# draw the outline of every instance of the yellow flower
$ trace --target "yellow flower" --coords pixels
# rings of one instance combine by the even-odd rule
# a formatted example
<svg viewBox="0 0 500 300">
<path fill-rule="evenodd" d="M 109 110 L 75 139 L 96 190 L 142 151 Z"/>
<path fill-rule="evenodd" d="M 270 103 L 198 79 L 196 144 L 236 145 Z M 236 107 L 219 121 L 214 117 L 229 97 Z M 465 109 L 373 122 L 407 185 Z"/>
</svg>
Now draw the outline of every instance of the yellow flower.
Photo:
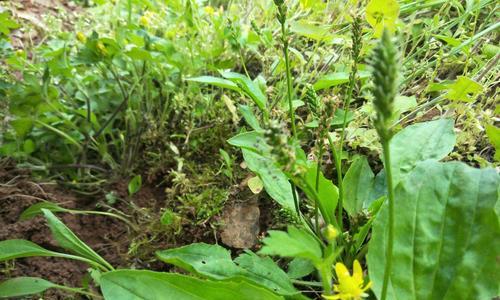
<svg viewBox="0 0 500 300">
<path fill-rule="evenodd" d="M 324 237 L 330 242 L 331 242 L 337 238 L 339 234 L 338 230 L 332 225 L 330 224 L 324 229 L 323 233 Z"/>
<path fill-rule="evenodd" d="M 81 32 L 78 32 L 76 35 L 77 40 L 81 42 L 81 43 L 85 43 L 87 39 L 85 35 Z"/>
<path fill-rule="evenodd" d="M 139 24 L 144 27 L 148 27 L 150 22 L 148 17 L 144 15 L 142 16 L 141 16 L 139 20 Z"/>
<path fill-rule="evenodd" d="M 107 51 L 105 46 L 100 40 L 98 43 L 97 41 L 96 47 L 102 55 L 107 55 Z"/>
<path fill-rule="evenodd" d="M 215 12 L 214 8 L 211 6 L 205 6 L 204 8 L 204 12 L 209 15 L 212 16 Z"/>
<path fill-rule="evenodd" d="M 363 273 L 360 263 L 355 259 L 353 266 L 353 275 L 351 276 L 348 270 L 345 265 L 341 263 L 337 263 L 335 266 L 335 271 L 337 275 L 338 281 L 338 285 L 334 285 L 334 291 L 338 294 L 332 295 L 323 295 L 324 298 L 328 300 L 333 300 L 337 299 L 344 300 L 358 300 L 364 297 L 369 296 L 364 292 L 371 287 L 371 281 L 364 286 Z"/>
</svg>

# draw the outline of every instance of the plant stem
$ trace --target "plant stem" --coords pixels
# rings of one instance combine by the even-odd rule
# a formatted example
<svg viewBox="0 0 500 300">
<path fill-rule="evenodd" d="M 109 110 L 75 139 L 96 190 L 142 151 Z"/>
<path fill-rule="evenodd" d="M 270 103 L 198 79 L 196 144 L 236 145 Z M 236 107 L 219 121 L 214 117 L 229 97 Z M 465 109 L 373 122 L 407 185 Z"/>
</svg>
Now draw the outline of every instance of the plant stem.
<svg viewBox="0 0 500 300">
<path fill-rule="evenodd" d="M 321 159 L 323 155 L 323 146 L 321 141 L 320 143 L 319 155 L 318 157 L 315 183 L 315 187 L 316 193 L 320 194 L 319 193 L 319 182 L 321 166 Z M 318 201 L 315 201 L 315 227 L 317 235 L 320 235 L 319 220 L 319 212 Z"/>
<path fill-rule="evenodd" d="M 139 230 L 139 228 L 129 220 L 126 218 L 117 214 L 112 213 L 108 212 L 98 211 L 85 211 L 73 210 L 70 212 L 77 214 L 89 214 L 106 216 L 118 219 L 122 221 L 131 227 L 134 231 L 138 232 Z"/>
<path fill-rule="evenodd" d="M 385 139 L 382 140 L 384 162 L 385 166 L 388 194 L 389 216 L 388 240 L 386 252 L 386 262 L 384 272 L 384 276 L 381 297 L 382 300 L 386 299 L 388 284 L 392 268 L 393 245 L 394 243 L 394 195 L 392 175 L 391 162 L 390 152 L 389 141 Z"/>
<path fill-rule="evenodd" d="M 288 39 L 286 30 L 285 25 L 285 21 L 281 22 L 282 39 L 283 43 L 283 50 L 285 61 L 286 74 L 287 88 L 287 98 L 289 106 L 289 115 L 291 123 L 292 133 L 293 138 L 297 140 L 297 136 L 295 124 L 295 117 L 293 108 L 292 97 L 292 87 L 290 67 L 288 49 Z M 297 213 L 300 217 L 300 211 L 299 202 L 297 198 L 296 191 L 296 187 L 294 183 L 290 181 L 294 202 L 296 207 Z"/>
<path fill-rule="evenodd" d="M 291 76 L 289 56 L 288 43 L 288 38 L 284 22 L 281 23 L 281 27 L 283 43 L 283 48 L 285 63 L 286 72 L 287 90 L 287 96 L 289 108 L 289 112 L 293 137 L 296 139 L 297 135 L 295 124 L 295 116 L 293 108 L 292 93 L 292 87 Z"/>
<path fill-rule="evenodd" d="M 344 113 L 342 127 L 340 136 L 340 140 L 337 153 L 334 153 L 337 172 L 337 178 L 339 191 L 338 212 L 337 216 L 339 225 L 341 230 L 343 230 L 342 214 L 343 214 L 344 191 L 343 187 L 342 164 L 343 149 L 345 138 L 345 134 L 347 123 L 348 110 L 351 102 L 354 88 L 356 80 L 357 68 L 358 70 L 357 63 L 358 57 L 353 57 L 353 64 L 350 76 L 350 81 L 345 100 L 344 99 L 343 107 Z"/>
<path fill-rule="evenodd" d="M 330 268 L 330 266 L 321 266 L 318 270 L 320 274 L 322 282 L 324 293 L 324 294 L 329 295 L 333 294 L 332 293 L 331 286 L 332 276 Z"/>
</svg>

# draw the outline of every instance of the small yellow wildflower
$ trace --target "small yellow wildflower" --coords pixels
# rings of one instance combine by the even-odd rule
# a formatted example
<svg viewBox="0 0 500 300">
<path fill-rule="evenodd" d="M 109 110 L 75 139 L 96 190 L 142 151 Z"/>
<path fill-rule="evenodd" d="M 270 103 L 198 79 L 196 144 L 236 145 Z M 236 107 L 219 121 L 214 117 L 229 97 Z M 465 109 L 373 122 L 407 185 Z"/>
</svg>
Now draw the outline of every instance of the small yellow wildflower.
<svg viewBox="0 0 500 300">
<path fill-rule="evenodd" d="M 98 41 L 96 45 L 96 47 L 102 55 L 107 55 L 107 51 L 105 45 L 100 41 Z"/>
<path fill-rule="evenodd" d="M 335 271 L 337 275 L 338 281 L 338 285 L 334 285 L 334 291 L 338 294 L 332 295 L 323 295 L 324 298 L 328 300 L 334 300 L 338 299 L 343 300 L 358 300 L 364 297 L 369 296 L 365 293 L 371 286 L 371 281 L 364 286 L 363 273 L 360 263 L 355 259 L 353 266 L 353 275 L 351 276 L 346 266 L 342 263 L 337 263 L 335 266 Z"/>
<path fill-rule="evenodd" d="M 209 15 L 211 16 L 214 15 L 215 11 L 215 9 L 211 6 L 205 6 L 204 8 L 204 12 Z"/>
<path fill-rule="evenodd" d="M 139 24 L 144 27 L 148 27 L 150 23 L 150 22 L 149 18 L 145 15 L 141 16 L 139 20 Z"/>
<path fill-rule="evenodd" d="M 330 242 L 331 242 L 337 238 L 339 234 L 338 230 L 332 225 L 330 224 L 324 229 L 323 233 L 324 237 Z"/>
<path fill-rule="evenodd" d="M 81 42 L 81 43 L 85 43 L 87 40 L 86 36 L 81 32 L 78 32 L 76 35 L 77 40 Z"/>
</svg>

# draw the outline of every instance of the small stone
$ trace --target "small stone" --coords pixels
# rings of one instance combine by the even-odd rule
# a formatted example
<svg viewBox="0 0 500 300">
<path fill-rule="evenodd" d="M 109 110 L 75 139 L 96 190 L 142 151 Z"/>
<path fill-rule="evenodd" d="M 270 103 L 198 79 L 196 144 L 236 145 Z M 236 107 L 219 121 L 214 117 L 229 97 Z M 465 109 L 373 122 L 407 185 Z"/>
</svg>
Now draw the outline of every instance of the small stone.
<svg viewBox="0 0 500 300">
<path fill-rule="evenodd" d="M 226 207 L 222 218 L 223 223 L 221 231 L 221 238 L 223 243 L 230 247 L 242 249 L 253 247 L 257 242 L 257 238 L 259 231 L 259 222 L 260 212 L 256 199 L 244 202 L 236 202 L 230 206 Z"/>
</svg>

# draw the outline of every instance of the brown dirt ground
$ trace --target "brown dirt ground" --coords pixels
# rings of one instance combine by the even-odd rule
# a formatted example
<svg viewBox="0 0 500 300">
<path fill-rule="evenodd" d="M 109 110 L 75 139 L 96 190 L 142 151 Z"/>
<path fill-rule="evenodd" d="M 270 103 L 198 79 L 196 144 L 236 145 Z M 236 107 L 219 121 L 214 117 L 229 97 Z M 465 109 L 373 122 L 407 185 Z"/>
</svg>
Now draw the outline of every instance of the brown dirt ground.
<svg viewBox="0 0 500 300">
<path fill-rule="evenodd" d="M 82 209 L 95 209 L 89 200 L 78 196 L 53 184 L 36 183 L 30 180 L 29 175 L 12 168 L 0 169 L 0 240 L 13 239 L 25 239 L 34 242 L 47 249 L 64 252 L 57 244 L 52 237 L 44 219 L 39 216 L 27 221 L 19 221 L 19 216 L 27 207 L 43 200 L 47 200 L 58 203 L 67 208 Z M 95 250 L 114 266 L 125 266 L 127 257 L 128 237 L 127 227 L 121 222 L 112 218 L 92 215 L 73 215 L 66 213 L 61 213 L 57 216 L 81 239 Z M 9 262 L 5 264 L 0 264 L 0 281 L 10 277 L 23 276 L 30 276 L 41 277 L 56 283 L 76 287 L 82 286 L 82 281 L 87 275 L 87 267 L 84 263 L 57 258 L 25 258 Z M 46 299 L 69 299 L 63 293 L 52 291 L 46 294 Z"/>
</svg>

